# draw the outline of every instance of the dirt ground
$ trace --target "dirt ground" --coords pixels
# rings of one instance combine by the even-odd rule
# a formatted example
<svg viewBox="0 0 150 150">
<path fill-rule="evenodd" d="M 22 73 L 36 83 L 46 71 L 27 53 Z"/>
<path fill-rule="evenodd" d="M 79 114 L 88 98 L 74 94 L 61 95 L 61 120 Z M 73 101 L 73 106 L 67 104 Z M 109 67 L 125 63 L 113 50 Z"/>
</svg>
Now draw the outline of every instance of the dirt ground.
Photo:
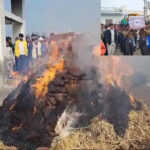
<svg viewBox="0 0 150 150">
<path fill-rule="evenodd" d="M 0 84 L 0 107 L 2 105 L 3 101 L 8 95 L 10 92 L 16 88 L 16 84 L 15 86 L 13 79 L 12 81 L 7 81 L 6 83 Z"/>
</svg>

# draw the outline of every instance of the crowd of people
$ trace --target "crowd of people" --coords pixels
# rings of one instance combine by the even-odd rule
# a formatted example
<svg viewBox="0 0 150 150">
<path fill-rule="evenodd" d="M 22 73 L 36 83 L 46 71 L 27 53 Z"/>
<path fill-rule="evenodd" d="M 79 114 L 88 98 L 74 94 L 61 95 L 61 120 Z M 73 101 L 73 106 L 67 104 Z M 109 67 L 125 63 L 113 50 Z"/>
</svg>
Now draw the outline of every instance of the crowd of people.
<svg viewBox="0 0 150 150">
<path fill-rule="evenodd" d="M 139 30 L 135 30 L 130 28 L 129 24 L 124 25 L 122 24 L 117 25 L 115 24 L 111 24 L 107 25 L 101 24 L 101 38 L 106 48 L 106 52 L 105 55 L 116 55 L 116 54 L 119 49 L 119 53 L 121 53 L 124 55 L 134 55 L 136 51 L 139 51 L 138 54 L 145 55 L 150 55 L 150 25 L 148 24 L 145 25 L 145 27 Z"/>
<path fill-rule="evenodd" d="M 73 40 L 75 43 L 76 39 L 81 39 L 82 35 L 76 36 L 74 33 L 70 32 L 71 33 L 67 33 L 57 34 L 51 33 L 49 37 L 44 36 L 40 36 L 36 34 L 32 34 L 31 36 L 27 36 L 25 37 L 21 32 L 19 35 L 15 40 L 13 44 L 11 37 L 6 37 L 6 49 L 4 63 L 4 73 L 6 78 L 3 80 L 7 81 L 9 79 L 13 79 L 14 73 L 19 73 L 19 75 L 24 76 L 31 72 L 32 68 L 33 69 L 35 70 L 38 65 L 38 67 L 44 64 L 45 63 L 49 62 L 50 59 L 61 59 L 66 59 L 70 66 L 72 62 L 76 61 L 77 57 L 77 55 L 73 50 Z M 53 62 L 51 63 L 53 63 L 57 60 L 53 60 Z"/>
<path fill-rule="evenodd" d="M 4 63 L 5 66 L 4 67 L 6 80 L 8 79 L 12 79 L 12 72 L 18 72 L 23 75 L 27 74 L 27 73 L 34 64 L 39 59 L 47 54 L 48 50 L 49 43 L 51 38 L 52 38 L 54 34 L 52 33 L 50 36 L 50 38 L 47 38 L 44 36 L 39 36 L 35 34 L 33 34 L 30 36 L 25 37 L 24 35 L 20 33 L 19 35 L 20 36 L 16 38 L 14 43 L 12 43 L 12 41 L 11 37 L 6 37 L 6 49 Z"/>
</svg>

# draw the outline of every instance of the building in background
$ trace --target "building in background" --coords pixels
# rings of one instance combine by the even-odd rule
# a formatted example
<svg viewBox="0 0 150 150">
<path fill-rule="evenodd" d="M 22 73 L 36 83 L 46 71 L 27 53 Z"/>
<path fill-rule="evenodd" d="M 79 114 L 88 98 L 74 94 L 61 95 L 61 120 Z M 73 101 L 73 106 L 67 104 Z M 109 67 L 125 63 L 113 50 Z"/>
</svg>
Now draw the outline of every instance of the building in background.
<svg viewBox="0 0 150 150">
<path fill-rule="evenodd" d="M 6 0 L 0 0 L 0 75 L 2 74 L 3 68 L 3 62 L 5 53 L 6 43 L 6 31 L 5 26 L 11 24 L 12 26 L 13 31 L 13 35 L 12 39 L 14 40 L 17 37 L 19 33 L 21 33 L 25 34 L 25 22 L 24 17 L 25 19 L 24 12 L 25 4 L 25 0 L 11 0 L 11 12 L 6 11 L 4 5 L 4 1 Z"/>
<path fill-rule="evenodd" d="M 132 10 L 128 10 L 126 6 L 121 6 L 123 7 L 102 7 L 101 10 L 101 23 L 103 24 L 107 24 L 111 23 L 115 24 L 119 24 L 125 15 L 133 13 L 136 13 L 140 15 L 144 15 L 144 12 L 142 11 Z"/>
</svg>

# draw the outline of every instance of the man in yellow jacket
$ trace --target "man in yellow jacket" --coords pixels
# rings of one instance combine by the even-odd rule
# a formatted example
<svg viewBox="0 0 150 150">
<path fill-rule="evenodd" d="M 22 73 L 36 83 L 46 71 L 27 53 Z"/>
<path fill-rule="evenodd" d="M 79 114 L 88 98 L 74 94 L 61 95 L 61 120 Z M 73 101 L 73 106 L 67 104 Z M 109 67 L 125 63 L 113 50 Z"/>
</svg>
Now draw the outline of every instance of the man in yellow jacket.
<svg viewBox="0 0 150 150">
<path fill-rule="evenodd" d="M 19 35 L 19 40 L 16 41 L 15 46 L 15 56 L 17 57 L 18 61 L 18 70 L 21 72 L 27 71 L 24 69 L 28 68 L 27 63 L 28 65 L 27 60 L 28 52 L 27 43 L 24 39 L 24 36 L 21 32 Z"/>
</svg>

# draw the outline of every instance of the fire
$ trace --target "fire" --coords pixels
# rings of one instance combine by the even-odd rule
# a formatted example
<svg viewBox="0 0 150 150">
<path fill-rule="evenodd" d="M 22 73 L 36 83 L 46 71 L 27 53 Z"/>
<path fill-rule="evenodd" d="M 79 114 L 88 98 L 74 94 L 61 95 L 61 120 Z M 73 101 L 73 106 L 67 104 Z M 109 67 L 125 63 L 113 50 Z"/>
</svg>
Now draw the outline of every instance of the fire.
<svg viewBox="0 0 150 150">
<path fill-rule="evenodd" d="M 77 82 L 75 80 L 71 80 L 71 88 L 74 89 L 77 87 Z"/>
<path fill-rule="evenodd" d="M 52 44 L 52 50 L 51 48 L 52 52 L 48 63 L 48 69 L 44 71 L 43 75 L 41 75 L 43 76 L 37 79 L 35 84 L 32 86 L 35 90 L 36 95 L 36 99 L 45 98 L 46 94 L 48 91 L 48 86 L 50 82 L 54 80 L 55 77 L 57 72 L 62 72 L 64 68 L 64 60 L 59 58 L 60 54 L 59 56 L 59 50 L 58 50 L 59 48 L 54 40 L 53 42 L 52 40 L 51 46 Z"/>
<path fill-rule="evenodd" d="M 28 80 L 29 76 L 31 73 L 28 73 L 28 74 L 24 76 L 22 75 L 18 72 L 12 71 L 11 73 L 12 77 L 14 80 L 13 81 L 15 85 L 18 85 L 21 81 L 26 82 Z"/>
<path fill-rule="evenodd" d="M 12 71 L 11 74 L 12 75 L 14 79 L 20 78 L 20 76 L 19 72 Z"/>
<path fill-rule="evenodd" d="M 108 74 L 107 76 L 106 74 L 105 80 L 106 78 L 106 83 L 111 86 L 111 85 L 115 86 L 113 85 L 118 85 L 119 87 L 121 80 L 120 82 L 120 78 L 114 77 L 110 74 Z"/>
<path fill-rule="evenodd" d="M 109 59 L 104 57 L 101 57 L 100 64 L 100 68 L 99 68 L 103 78 L 105 79 L 103 79 L 107 84 L 108 85 L 113 85 L 113 86 L 115 85 L 123 87 L 123 81 L 124 77 L 131 77 L 133 75 L 133 71 L 131 67 L 127 64 L 123 62 L 121 57 L 117 56 L 113 56 L 111 57 L 110 55 Z"/>
<path fill-rule="evenodd" d="M 130 93 L 130 97 L 129 95 L 131 103 L 134 103 L 135 101 L 135 99 Z"/>
<path fill-rule="evenodd" d="M 22 123 L 17 127 L 12 128 L 12 131 L 15 132 L 22 128 L 24 124 Z"/>
<path fill-rule="evenodd" d="M 104 75 L 107 84 L 111 85 L 116 84 L 119 86 L 120 84 L 122 74 L 118 71 L 120 66 L 121 58 L 119 57 L 114 57 L 116 56 L 112 57 L 111 58 L 111 64 L 108 65 L 113 65 L 109 67 L 109 70 L 107 70 L 108 68 L 103 69 L 105 70 L 105 77 Z"/>
<path fill-rule="evenodd" d="M 52 51 L 50 61 L 53 62 L 57 61 L 57 60 L 59 56 L 59 49 L 58 51 L 59 48 L 56 43 L 57 42 L 53 41 L 51 43 L 52 47 Z M 51 63 L 50 62 L 50 64 L 51 64 Z"/>
<path fill-rule="evenodd" d="M 15 110 L 14 109 L 16 106 L 17 102 L 16 101 L 10 106 L 9 111 Z"/>
<path fill-rule="evenodd" d="M 100 56 L 101 56 L 101 50 L 100 46 L 95 46 L 93 50 L 93 56 L 97 56 L 95 57 Z"/>
<path fill-rule="evenodd" d="M 36 95 L 36 99 L 45 98 L 46 94 L 48 91 L 48 86 L 50 83 L 50 82 L 54 80 L 57 72 L 62 72 L 64 69 L 64 62 L 65 64 L 64 58 L 62 52 L 58 49 L 63 46 L 66 48 L 67 48 L 69 43 L 72 39 L 71 37 L 67 40 L 62 40 L 59 44 L 59 41 L 51 41 L 50 48 L 49 46 L 50 56 L 48 63 L 48 69 L 43 73 L 42 77 L 41 77 L 37 79 L 35 84 L 32 86 L 34 90 Z M 72 86 L 75 87 L 76 85 L 76 83 L 72 83 Z"/>
<path fill-rule="evenodd" d="M 42 98 L 44 98 L 46 94 L 48 91 L 48 86 L 50 82 L 54 80 L 56 73 L 59 72 L 63 71 L 64 66 L 64 62 L 63 60 L 61 61 L 52 67 L 51 67 L 48 69 L 43 73 L 43 77 L 37 79 L 37 82 L 32 86 L 35 88 L 36 92 L 36 97 L 37 99 Z"/>
<path fill-rule="evenodd" d="M 35 103 L 33 110 L 33 116 L 35 116 L 37 112 L 37 108 Z"/>
<path fill-rule="evenodd" d="M 18 85 L 20 82 L 22 77 L 21 76 L 19 73 L 19 72 L 12 71 L 11 73 L 12 77 L 14 80 L 13 81 L 15 85 Z"/>
</svg>

